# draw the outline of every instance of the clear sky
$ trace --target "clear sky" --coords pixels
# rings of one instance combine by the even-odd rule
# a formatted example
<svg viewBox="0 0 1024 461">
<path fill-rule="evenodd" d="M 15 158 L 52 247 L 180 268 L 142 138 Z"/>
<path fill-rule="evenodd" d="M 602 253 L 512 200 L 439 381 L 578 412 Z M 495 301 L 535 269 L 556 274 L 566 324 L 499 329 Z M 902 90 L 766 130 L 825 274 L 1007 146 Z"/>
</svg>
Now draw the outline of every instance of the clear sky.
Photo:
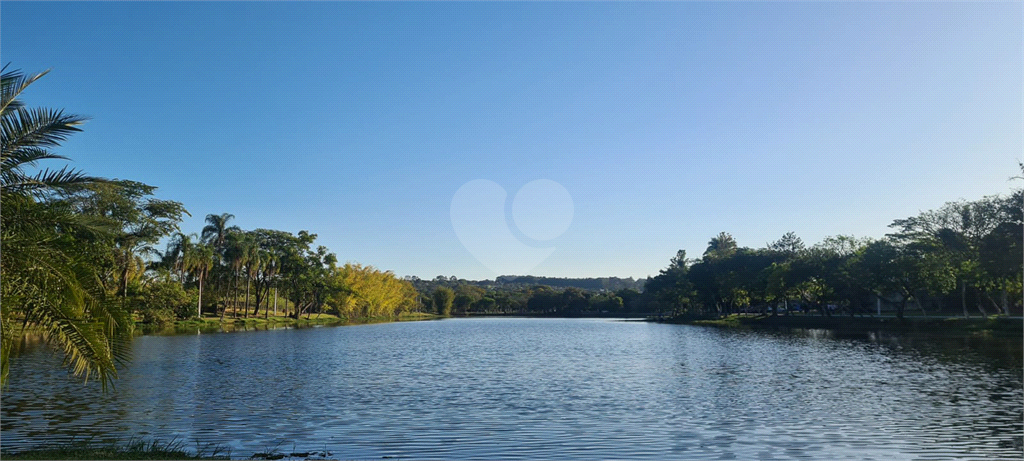
<svg viewBox="0 0 1024 461">
<path fill-rule="evenodd" d="M 760 247 L 792 230 L 809 244 L 836 233 L 880 238 L 891 222 L 957 199 L 1009 193 L 1022 154 L 1022 41 L 1023 2 L 498 3 L 64 3 L 0 3 L 0 60 L 26 72 L 53 69 L 23 97 L 30 106 L 58 107 L 93 118 L 60 150 L 90 175 L 137 180 L 158 187 L 158 198 L 181 201 L 193 215 L 182 224 L 185 232 L 199 232 L 206 214 L 229 212 L 243 229 L 310 230 L 341 259 L 429 279 L 440 274 L 479 279 L 497 276 L 463 246 L 453 227 L 453 197 L 469 181 L 489 180 L 507 191 L 506 224 L 520 243 L 555 250 L 531 271 L 534 275 L 646 277 L 665 267 L 678 248 L 698 257 L 715 234 L 729 231 L 741 246 Z M 515 191 L 538 179 L 560 184 L 571 198 L 572 220 L 563 234 L 541 243 L 527 238 L 512 217 Z"/>
</svg>

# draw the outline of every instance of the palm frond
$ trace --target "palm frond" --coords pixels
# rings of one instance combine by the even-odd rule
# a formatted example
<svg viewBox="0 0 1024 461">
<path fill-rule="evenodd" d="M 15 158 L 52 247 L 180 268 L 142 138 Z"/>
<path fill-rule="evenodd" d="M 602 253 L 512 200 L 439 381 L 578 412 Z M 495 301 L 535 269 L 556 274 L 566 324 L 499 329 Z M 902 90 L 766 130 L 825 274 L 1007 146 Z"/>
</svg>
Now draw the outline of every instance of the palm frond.
<svg viewBox="0 0 1024 461">
<path fill-rule="evenodd" d="M 28 194 L 40 198 L 46 198 L 58 193 L 68 193 L 75 192 L 79 186 L 98 183 L 104 180 L 89 176 L 79 171 L 66 166 L 58 170 L 46 169 L 38 172 L 33 176 L 15 175 L 11 178 L 3 178 L 5 181 L 2 187 L 15 194 Z"/>
<path fill-rule="evenodd" d="M 24 106 L 18 98 L 18 97 L 24 90 L 34 82 L 49 72 L 49 70 L 44 71 L 34 75 L 27 76 L 19 70 L 6 71 L 9 64 L 2 67 L 0 78 L 0 110 L 0 114 L 6 114 L 11 110 L 15 110 Z"/>
<path fill-rule="evenodd" d="M 109 182 L 68 167 L 29 172 L 42 160 L 67 159 L 48 150 L 66 140 L 87 118 L 57 110 L 41 108 L 27 109 L 18 98 L 22 92 L 47 72 L 28 76 L 3 66 L 0 89 L 0 200 L 3 204 L 0 223 L 3 256 L 0 260 L 0 294 L 3 298 L 0 321 L 3 330 L 0 341 L 0 387 L 7 382 L 10 354 L 24 330 L 14 327 L 15 322 L 38 326 L 52 345 L 63 351 L 66 364 L 75 375 L 88 379 L 98 378 L 105 388 L 117 374 L 117 366 L 127 360 L 133 323 L 129 312 L 109 297 L 100 272 L 93 264 L 96 255 L 83 251 L 83 245 L 110 245 L 119 229 L 98 214 L 80 213 L 73 200 L 89 190 L 87 186 Z"/>
<path fill-rule="evenodd" d="M 4 114 L 0 119 L 0 128 L 4 134 L 0 143 L 0 155 L 5 157 L 11 155 L 19 149 L 29 147 L 55 147 L 66 140 L 68 136 L 81 130 L 78 126 L 86 121 L 87 117 L 70 114 L 64 114 L 63 110 L 43 108 L 21 108 Z"/>
<path fill-rule="evenodd" d="M 11 155 L 4 155 L 0 161 L 0 166 L 5 172 L 8 170 L 17 170 L 24 171 L 25 167 L 35 167 L 39 161 L 51 159 L 70 160 L 66 157 L 39 147 L 24 147 L 11 153 Z"/>
<path fill-rule="evenodd" d="M 125 336 L 117 332 L 131 333 L 130 320 L 122 310 L 114 308 L 105 298 L 103 290 L 91 267 L 83 262 L 68 258 L 66 253 L 47 246 L 27 245 L 16 238 L 5 242 L 5 257 L 20 262 L 19 267 L 6 267 L 3 281 L 5 294 L 14 294 L 21 301 L 24 320 L 28 325 L 38 325 L 44 330 L 46 339 L 65 354 L 65 363 L 75 375 L 88 380 L 95 377 L 102 381 L 104 386 L 116 376 L 116 364 L 127 358 Z"/>
</svg>

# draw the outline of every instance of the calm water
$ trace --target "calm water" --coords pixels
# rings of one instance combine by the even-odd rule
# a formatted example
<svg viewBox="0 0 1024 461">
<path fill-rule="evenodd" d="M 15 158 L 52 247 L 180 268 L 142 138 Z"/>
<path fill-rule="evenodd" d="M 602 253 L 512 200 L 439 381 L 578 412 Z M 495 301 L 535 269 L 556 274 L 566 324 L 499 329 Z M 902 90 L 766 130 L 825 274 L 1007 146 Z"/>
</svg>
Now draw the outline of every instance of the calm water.
<svg viewBox="0 0 1024 461">
<path fill-rule="evenodd" d="M 1021 458 L 1024 405 L 1021 371 L 967 352 L 952 353 L 891 341 L 837 340 L 825 334 L 791 335 L 730 331 L 688 326 L 597 320 L 489 318 L 184 336 L 142 336 L 134 342 L 134 360 L 110 395 L 67 378 L 54 354 L 41 347 L 11 362 L 11 385 L 2 397 L 2 444 L 5 451 L 57 440 L 134 436 L 225 445 L 236 459 L 275 449 L 285 452 L 326 449 L 343 458 L 482 459 L 878 459 Z"/>
</svg>

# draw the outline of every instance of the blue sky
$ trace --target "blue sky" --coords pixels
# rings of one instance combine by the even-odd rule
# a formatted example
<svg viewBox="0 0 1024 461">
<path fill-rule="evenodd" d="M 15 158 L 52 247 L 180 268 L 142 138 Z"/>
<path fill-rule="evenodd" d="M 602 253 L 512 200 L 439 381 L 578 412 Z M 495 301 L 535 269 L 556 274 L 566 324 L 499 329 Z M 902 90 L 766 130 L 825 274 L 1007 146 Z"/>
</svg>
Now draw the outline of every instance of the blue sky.
<svg viewBox="0 0 1024 461">
<path fill-rule="evenodd" d="M 186 232 L 199 232 L 206 214 L 230 212 L 240 227 L 311 231 L 340 258 L 428 279 L 440 274 L 480 280 L 497 275 L 473 257 L 455 235 L 449 211 L 459 187 L 478 178 L 493 181 L 508 191 L 507 216 L 517 189 L 542 178 L 561 184 L 573 199 L 573 221 L 566 232 L 546 243 L 525 239 L 509 216 L 507 225 L 525 245 L 556 248 L 533 275 L 645 277 L 659 272 L 679 248 L 699 257 L 711 237 L 726 230 L 743 246 L 760 247 L 791 230 L 811 244 L 829 235 L 883 236 L 891 222 L 957 199 L 1008 193 L 1022 153 L 1022 16 L 1021 2 L 512 3 L 39 3 L 3 2 L 0 6 L 0 60 L 27 72 L 53 69 L 23 97 L 29 105 L 63 108 L 93 119 L 59 151 L 91 175 L 138 180 L 158 187 L 158 198 L 181 201 L 193 215 L 182 224 Z"/>
</svg>

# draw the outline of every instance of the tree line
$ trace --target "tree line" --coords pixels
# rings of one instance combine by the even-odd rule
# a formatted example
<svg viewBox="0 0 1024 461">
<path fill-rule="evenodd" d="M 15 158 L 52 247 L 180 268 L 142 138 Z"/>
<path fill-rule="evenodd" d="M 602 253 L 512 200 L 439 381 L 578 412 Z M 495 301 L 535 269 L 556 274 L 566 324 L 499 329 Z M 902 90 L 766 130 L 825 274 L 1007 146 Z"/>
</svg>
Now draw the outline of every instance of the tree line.
<svg viewBox="0 0 1024 461">
<path fill-rule="evenodd" d="M 640 303 L 641 292 L 632 288 L 620 288 L 614 291 L 603 289 L 584 289 L 574 286 L 563 287 L 540 284 L 503 283 L 499 280 L 472 281 L 450 277 L 439 276 L 432 280 L 425 280 L 414 277 L 407 277 L 417 291 L 424 310 L 444 316 L 457 315 L 515 315 L 575 317 L 636 315 L 646 313 L 644 304 Z M 594 279 L 566 279 L 539 277 L 535 279 L 571 280 L 598 280 Z"/>
<path fill-rule="evenodd" d="M 181 232 L 180 223 L 189 213 L 180 202 L 153 197 L 156 187 L 129 180 L 113 180 L 90 176 L 71 168 L 49 169 L 39 165 L 47 160 L 68 160 L 53 151 L 87 119 L 55 109 L 25 107 L 19 96 L 47 72 L 31 75 L 3 68 L 0 95 L 0 128 L 2 132 L 0 188 L 0 272 L 0 323 L 2 327 L 2 385 L 7 382 L 9 359 L 27 329 L 38 329 L 47 341 L 63 352 L 71 372 L 86 379 L 97 378 L 105 385 L 116 376 L 117 366 L 125 361 L 135 321 L 161 323 L 207 316 L 256 317 L 278 310 L 294 318 L 328 312 L 344 317 L 391 317 L 419 308 L 418 296 L 412 284 L 384 271 L 352 264 L 338 265 L 336 255 L 316 242 L 317 234 L 266 229 L 245 230 L 230 224 L 233 214 L 208 214 L 200 234 Z M 170 241 L 162 251 L 158 245 Z"/>
<path fill-rule="evenodd" d="M 762 248 L 740 247 L 731 235 L 723 232 L 712 238 L 700 259 L 688 259 L 682 249 L 658 275 L 646 280 L 644 298 L 652 309 L 673 316 L 713 316 L 745 312 L 787 315 L 797 309 L 825 316 L 875 314 L 881 304 L 901 319 L 910 309 L 921 315 L 954 314 L 968 317 L 974 310 L 983 315 L 1021 313 L 1024 262 L 1024 193 L 1019 188 L 1007 196 L 989 196 L 975 201 L 959 200 L 905 219 L 897 219 L 889 226 L 895 231 L 879 239 L 834 236 L 808 247 L 792 231 Z"/>
</svg>

